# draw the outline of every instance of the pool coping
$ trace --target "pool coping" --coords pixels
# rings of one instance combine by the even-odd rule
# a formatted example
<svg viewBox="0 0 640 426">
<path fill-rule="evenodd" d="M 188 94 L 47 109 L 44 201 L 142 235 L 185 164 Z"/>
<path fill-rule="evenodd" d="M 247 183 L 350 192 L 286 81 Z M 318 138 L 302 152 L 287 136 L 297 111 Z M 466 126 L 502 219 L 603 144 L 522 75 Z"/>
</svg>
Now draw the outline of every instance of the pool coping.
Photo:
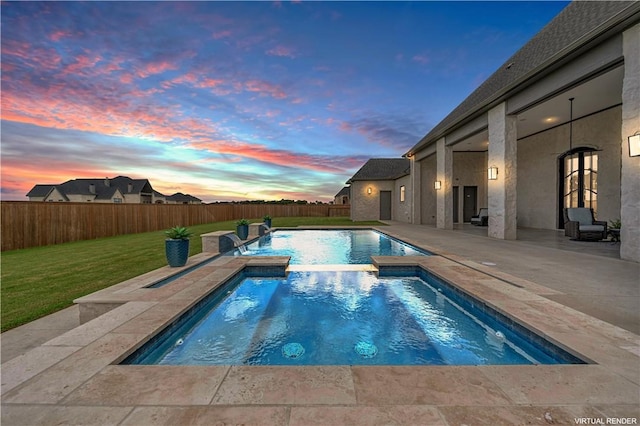
<svg viewBox="0 0 640 426">
<path fill-rule="evenodd" d="M 545 298 L 553 290 L 485 267 L 398 236 L 384 228 L 368 227 L 434 253 L 423 257 L 374 257 L 376 265 L 421 267 L 455 285 L 559 346 L 594 362 L 586 365 L 519 366 L 337 366 L 304 367 L 258 366 L 177 367 L 116 365 L 213 289 L 248 266 L 284 266 L 289 258 L 246 258 L 221 256 L 165 286 L 155 289 L 144 288 L 152 280 L 178 271 L 161 268 L 86 297 L 85 301 L 119 303 L 118 307 L 2 365 L 2 399 L 3 421 L 37 423 L 37 414 L 41 413 L 43 421 L 51 416 L 76 415 L 89 409 L 131 424 L 144 423 L 160 411 L 176 416 L 233 415 L 237 419 L 256 418 L 260 424 L 272 415 L 275 424 L 305 424 L 319 417 L 327 421 L 368 410 L 380 416 L 418 415 L 429 424 L 446 424 L 453 419 L 469 421 L 476 418 L 479 408 L 492 418 L 545 421 L 545 414 L 566 422 L 583 417 L 638 417 L 640 388 L 640 340 L 639 336 Z M 192 256 L 185 268 L 208 260 L 213 253 Z"/>
</svg>

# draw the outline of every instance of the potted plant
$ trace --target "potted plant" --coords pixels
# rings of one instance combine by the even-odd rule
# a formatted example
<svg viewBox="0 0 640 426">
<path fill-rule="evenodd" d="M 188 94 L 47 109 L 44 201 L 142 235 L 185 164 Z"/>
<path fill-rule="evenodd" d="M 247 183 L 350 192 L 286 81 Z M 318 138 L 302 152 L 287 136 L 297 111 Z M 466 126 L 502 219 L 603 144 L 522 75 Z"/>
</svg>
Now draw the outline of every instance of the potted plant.
<svg viewBox="0 0 640 426">
<path fill-rule="evenodd" d="M 248 236 L 249 221 L 245 219 L 241 219 L 236 222 L 236 232 L 238 236 L 241 240 L 245 240 L 249 237 Z"/>
<path fill-rule="evenodd" d="M 268 228 L 271 228 L 272 222 L 272 218 L 269 214 L 263 216 L 263 221 Z"/>
<path fill-rule="evenodd" d="M 621 222 L 620 218 L 615 220 L 610 220 L 609 223 L 609 228 L 607 233 L 611 236 L 611 241 L 616 242 L 620 242 L 620 236 Z"/>
<path fill-rule="evenodd" d="M 168 263 L 170 267 L 177 267 L 184 266 L 187 261 L 189 253 L 189 239 L 193 234 L 190 230 L 185 227 L 177 226 L 165 231 L 167 238 L 165 241 L 165 250 Z"/>
</svg>

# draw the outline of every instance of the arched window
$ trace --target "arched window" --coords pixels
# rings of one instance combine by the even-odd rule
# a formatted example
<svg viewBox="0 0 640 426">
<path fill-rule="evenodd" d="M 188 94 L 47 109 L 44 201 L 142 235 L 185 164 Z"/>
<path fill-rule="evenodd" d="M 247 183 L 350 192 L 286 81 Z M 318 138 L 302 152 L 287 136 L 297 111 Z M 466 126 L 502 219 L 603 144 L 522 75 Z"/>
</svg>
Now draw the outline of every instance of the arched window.
<svg viewBox="0 0 640 426">
<path fill-rule="evenodd" d="M 598 154 L 596 150 L 592 148 L 576 148 L 567 152 L 560 157 L 559 166 L 560 187 L 559 218 L 560 228 L 563 227 L 563 218 L 562 208 L 581 207 L 592 208 L 597 213 L 597 188 L 598 166 Z"/>
</svg>

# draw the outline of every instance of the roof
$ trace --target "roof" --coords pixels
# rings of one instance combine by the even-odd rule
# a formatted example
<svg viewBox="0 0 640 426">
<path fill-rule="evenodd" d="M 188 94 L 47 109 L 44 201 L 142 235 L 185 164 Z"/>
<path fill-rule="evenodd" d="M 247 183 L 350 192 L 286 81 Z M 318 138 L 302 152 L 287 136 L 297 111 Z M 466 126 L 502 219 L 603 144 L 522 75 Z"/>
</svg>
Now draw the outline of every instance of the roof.
<svg viewBox="0 0 640 426">
<path fill-rule="evenodd" d="M 31 197 L 45 197 L 54 189 L 56 185 L 48 184 L 36 184 L 26 195 L 26 196 Z"/>
<path fill-rule="evenodd" d="M 510 58 L 446 117 L 430 131 L 413 147 L 405 155 L 414 153 L 424 147 L 433 143 L 450 131 L 483 113 L 508 97 L 529 86 L 543 73 L 552 71 L 573 55 L 591 47 L 590 43 L 606 35 L 623 23 L 637 21 L 640 13 L 640 2 L 630 1 L 574 1 L 564 9 L 546 26 Z"/>
<path fill-rule="evenodd" d="M 89 196 L 94 195 L 96 199 L 111 199 L 118 189 L 122 195 L 129 194 L 151 193 L 153 189 L 147 179 L 134 179 L 124 176 L 118 176 L 114 178 L 73 179 L 57 185 L 48 185 L 36 184 L 26 195 L 30 197 L 42 197 L 46 196 L 55 188 L 65 197 L 72 194 L 77 195 L 85 195 Z"/>
<path fill-rule="evenodd" d="M 350 187 L 348 186 L 346 186 L 342 188 L 334 197 L 338 197 L 346 195 L 346 196 L 350 196 Z"/>
<path fill-rule="evenodd" d="M 410 160 L 403 158 L 380 158 L 376 159 L 369 159 L 347 182 L 370 180 L 394 180 L 410 174 Z"/>
<path fill-rule="evenodd" d="M 179 192 L 172 195 L 166 197 L 166 201 L 183 202 L 181 203 L 188 202 L 202 202 L 199 198 L 192 196 L 188 194 L 184 194 L 180 192 Z"/>
</svg>

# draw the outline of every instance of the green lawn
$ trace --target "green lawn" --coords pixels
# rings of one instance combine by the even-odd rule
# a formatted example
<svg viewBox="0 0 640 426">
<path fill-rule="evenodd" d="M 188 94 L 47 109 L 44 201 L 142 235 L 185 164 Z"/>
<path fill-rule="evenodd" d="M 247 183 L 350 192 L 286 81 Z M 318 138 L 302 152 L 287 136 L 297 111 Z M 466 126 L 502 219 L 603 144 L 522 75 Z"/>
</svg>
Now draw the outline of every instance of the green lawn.
<svg viewBox="0 0 640 426">
<path fill-rule="evenodd" d="M 1 305 L 1 330 L 5 331 L 72 305 L 72 300 L 166 265 L 164 250 L 164 231 L 147 233 L 129 235 L 3 252 L 1 256 L 1 279 L 0 283 Z M 384 225 L 379 222 L 355 222 L 343 217 L 294 217 L 294 218 L 273 218 L 272 226 L 279 227 L 314 225 L 337 226 L 356 225 Z M 200 234 L 221 230 L 235 230 L 234 220 L 188 227 L 194 232 L 190 247 L 190 256 L 202 252 Z"/>
</svg>

